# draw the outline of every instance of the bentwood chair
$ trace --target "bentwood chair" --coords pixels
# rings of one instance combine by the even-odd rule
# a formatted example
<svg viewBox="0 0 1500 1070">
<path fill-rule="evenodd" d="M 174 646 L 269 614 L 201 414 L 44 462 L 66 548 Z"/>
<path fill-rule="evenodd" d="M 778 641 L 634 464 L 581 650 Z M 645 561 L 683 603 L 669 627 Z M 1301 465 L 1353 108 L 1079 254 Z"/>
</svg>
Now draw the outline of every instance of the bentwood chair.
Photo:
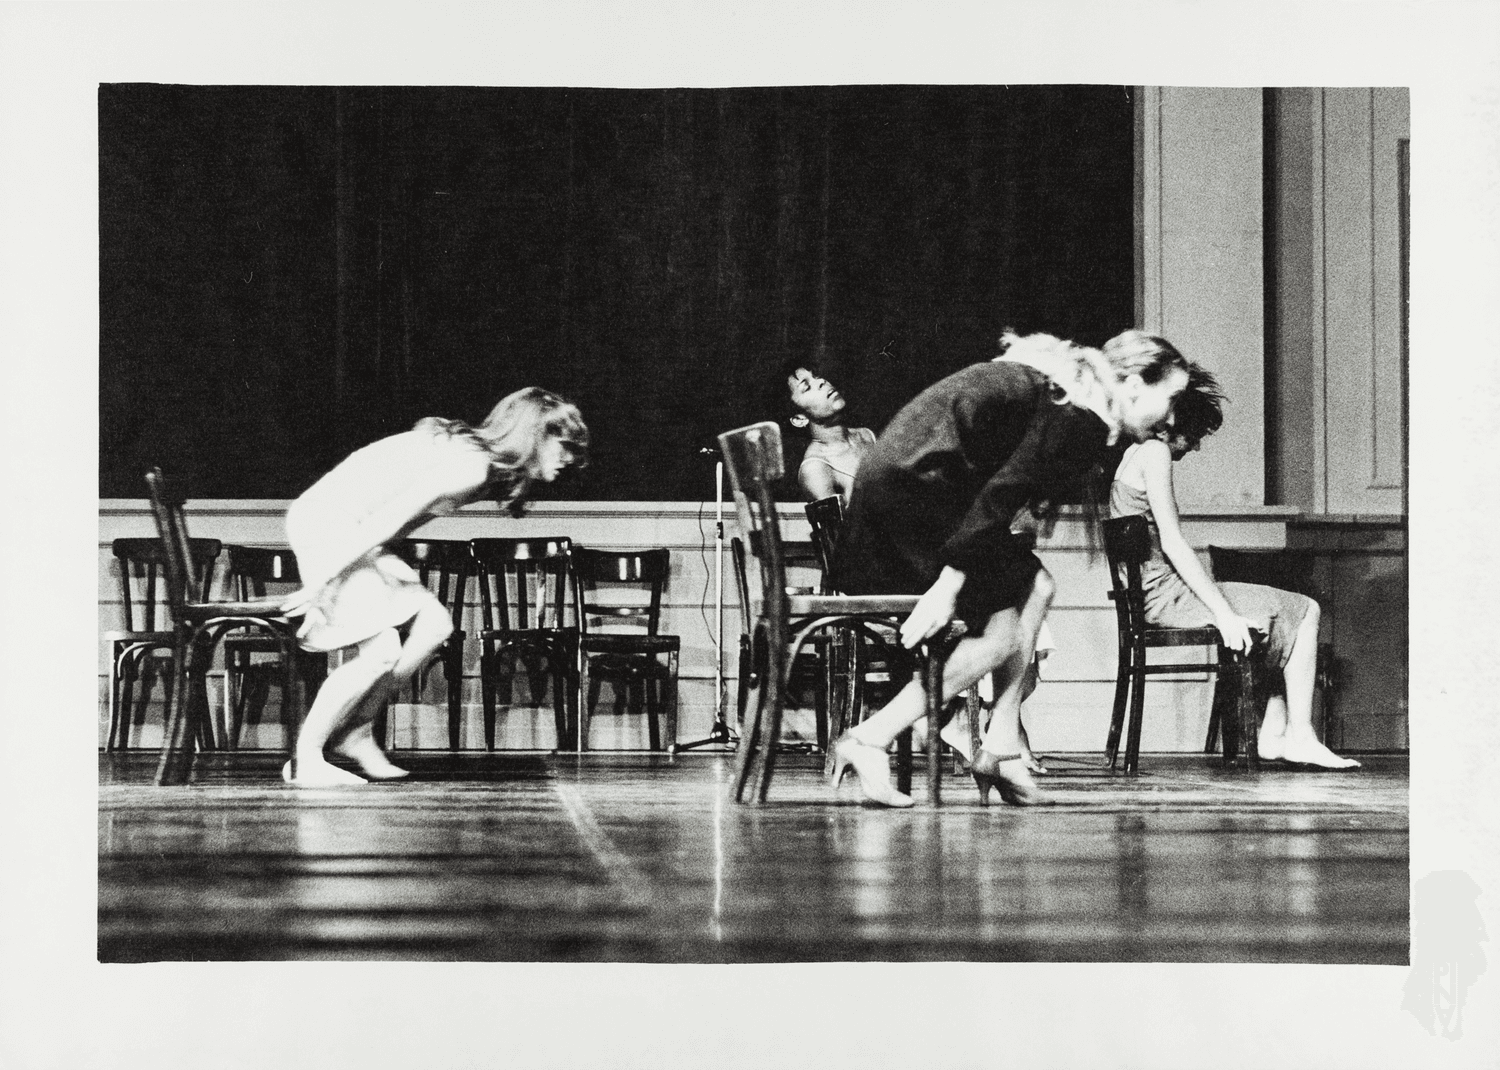
<svg viewBox="0 0 1500 1070">
<path fill-rule="evenodd" d="M 1211 545 L 1207 548 L 1215 581 L 1256 583 L 1302 594 L 1324 605 L 1328 604 L 1329 597 L 1316 580 L 1316 555 L 1309 551 L 1290 549 L 1232 549 Z M 1316 653 L 1315 684 L 1321 698 L 1322 738 L 1331 745 L 1342 736 L 1336 701 L 1339 685 L 1338 668 L 1332 643 L 1319 642 Z M 1205 740 L 1205 753 L 1211 753 L 1216 749 L 1219 726 L 1220 703 L 1216 703 Z"/>
<path fill-rule="evenodd" d="M 839 680 L 829 659 L 836 654 L 826 635 L 816 635 L 810 639 L 807 649 L 801 649 L 788 667 L 784 699 L 795 698 L 802 702 L 810 695 L 813 705 L 816 747 L 830 753 L 829 710 L 840 698 L 832 693 Z M 734 536 L 730 541 L 741 614 L 740 652 L 737 694 L 737 722 L 743 726 L 750 689 L 759 681 L 762 665 L 756 660 L 747 556 L 743 541 Z M 783 543 L 784 565 L 788 568 L 820 567 L 814 544 Z M 790 583 L 785 589 L 788 596 L 815 594 L 815 587 Z M 826 593 L 826 571 L 817 588 L 819 593 Z M 805 748 L 806 744 L 780 742 L 785 748 Z"/>
<path fill-rule="evenodd" d="M 811 636 L 827 629 L 867 622 L 899 624 L 918 602 L 916 595 L 787 595 L 784 551 L 772 488 L 785 472 L 780 431 L 774 422 L 761 422 L 718 435 L 718 440 L 731 477 L 739 528 L 759 566 L 761 597 L 754 617 L 752 646 L 764 669 L 757 674 L 757 700 L 742 733 L 729 795 L 734 802 L 744 801 L 745 786 L 753 777 L 757 781 L 749 802 L 765 802 L 773 775 L 789 670 L 799 650 Z M 940 725 L 944 707 L 941 698 L 942 671 L 952 631 L 920 645 L 919 657 L 931 725 Z M 928 789 L 933 804 L 940 802 L 938 739 L 936 730 L 928 732 Z M 909 749 L 910 734 L 902 734 Z"/>
<path fill-rule="evenodd" d="M 165 557 L 160 538 L 120 538 L 111 543 L 120 585 L 123 628 L 104 632 L 110 655 L 107 751 L 128 748 L 131 728 L 142 720 L 157 678 L 162 677 L 165 709 L 171 707 L 175 679 L 171 672 L 160 671 L 170 665 L 174 639 L 166 586 Z M 195 576 L 202 589 L 209 589 L 221 544 L 216 539 L 192 539 L 188 550 Z M 139 681 L 141 690 L 138 701 L 134 699 L 134 686 Z"/>
<path fill-rule="evenodd" d="M 645 713 L 651 750 L 663 749 L 658 719 L 665 713 L 668 741 L 676 742 L 680 636 L 660 633 L 662 599 L 669 575 L 670 557 L 668 549 L 617 551 L 577 548 L 573 554 L 580 585 L 581 664 L 586 685 L 579 726 L 579 750 L 589 749 L 589 725 L 604 682 L 611 683 L 616 714 Z"/>
<path fill-rule="evenodd" d="M 293 735 L 298 705 L 293 687 L 300 680 L 306 706 L 327 675 L 327 655 L 301 650 L 296 641 L 295 626 L 249 622 L 224 634 L 225 697 L 228 719 L 225 749 L 237 750 L 244 725 L 258 718 L 273 683 L 280 685 L 283 739 Z M 287 597 L 302 585 L 295 556 L 289 549 L 232 545 L 227 548 L 225 595 L 243 604 Z M 286 671 L 289 658 L 296 677 Z"/>
<path fill-rule="evenodd" d="M 170 489 L 158 467 L 145 474 L 154 518 L 164 552 L 169 603 L 173 622 L 173 651 L 174 695 L 168 713 L 155 784 L 166 786 L 190 781 L 196 742 L 201 738 L 206 746 L 212 746 L 206 677 L 215 647 L 225 632 L 251 624 L 270 631 L 290 632 L 292 623 L 279 612 L 280 599 L 244 602 L 204 600 L 205 589 L 188 565 L 191 559 L 183 497 Z M 295 764 L 295 731 L 288 734 L 287 749 Z M 284 662 L 291 692 L 292 653 L 289 649 Z"/>
<path fill-rule="evenodd" d="M 888 649 L 895 640 L 890 628 L 881 629 L 862 624 L 834 629 L 828 652 L 828 737 L 835 739 L 860 719 L 866 700 L 866 684 L 884 685 L 890 681 Z M 841 498 L 835 495 L 813 501 L 805 506 L 813 541 L 825 578 L 820 593 L 829 595 L 837 593 L 831 583 L 835 555 L 842 530 L 843 507 Z M 830 749 L 825 764 L 825 772 L 832 772 L 833 756 Z"/>
<path fill-rule="evenodd" d="M 510 702 L 517 663 L 526 670 L 533 702 L 539 700 L 547 685 L 551 684 L 558 750 L 577 746 L 579 664 L 578 592 L 571 539 L 563 536 L 522 539 L 474 539 L 469 545 L 481 602 L 481 676 L 486 750 L 494 750 L 497 702 Z"/>
<path fill-rule="evenodd" d="M 464 628 L 468 585 L 473 566 L 470 544 L 463 540 L 438 540 L 408 539 L 391 547 L 395 553 L 417 571 L 419 579 L 450 612 L 452 631 L 432 660 L 413 676 L 410 696 L 415 704 L 423 694 L 432 666 L 440 664 L 443 668 L 446 690 L 449 748 L 459 750 L 462 704 L 463 663 L 466 635 Z M 385 739 L 383 718 L 376 728 L 377 739 Z"/>
<path fill-rule="evenodd" d="M 1107 519 L 1102 526 L 1112 588 L 1109 595 L 1116 608 L 1118 666 L 1111 723 L 1105 749 L 1111 771 L 1115 768 L 1128 703 L 1129 715 L 1124 772 L 1131 775 L 1139 772 L 1139 751 L 1144 709 L 1144 687 L 1147 676 L 1175 673 L 1201 673 L 1218 674 L 1214 703 L 1219 709 L 1210 716 L 1222 721 L 1225 764 L 1234 763 L 1242 752 L 1244 763 L 1258 768 L 1258 717 L 1255 704 L 1264 652 L 1264 634 L 1252 632 L 1255 642 L 1251 655 L 1244 656 L 1223 646 L 1217 627 L 1185 628 L 1160 627 L 1147 621 L 1140 569 L 1152 552 L 1148 521 L 1143 514 Z M 1217 660 L 1182 663 L 1147 663 L 1146 650 L 1161 647 L 1206 647 L 1217 651 Z"/>
</svg>

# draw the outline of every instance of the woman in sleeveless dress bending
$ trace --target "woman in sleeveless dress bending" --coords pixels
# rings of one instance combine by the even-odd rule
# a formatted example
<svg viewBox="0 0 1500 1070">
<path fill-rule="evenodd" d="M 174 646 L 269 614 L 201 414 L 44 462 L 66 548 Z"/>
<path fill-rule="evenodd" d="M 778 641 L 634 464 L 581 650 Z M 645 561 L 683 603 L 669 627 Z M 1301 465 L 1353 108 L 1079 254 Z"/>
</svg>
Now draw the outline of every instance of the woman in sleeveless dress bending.
<svg viewBox="0 0 1500 1070">
<path fill-rule="evenodd" d="M 1250 626 L 1269 634 L 1267 663 L 1279 671 L 1284 685 L 1270 697 L 1258 739 L 1259 756 L 1320 769 L 1354 769 L 1360 763 L 1337 755 L 1318 740 L 1311 719 L 1320 613 L 1317 603 L 1303 595 L 1257 584 L 1212 581 L 1182 534 L 1172 477 L 1172 464 L 1199 448 L 1202 439 L 1222 426 L 1222 396 L 1212 376 L 1196 367 L 1174 410 L 1171 427 L 1160 437 L 1130 447 L 1122 457 L 1111 487 L 1110 515 L 1146 515 L 1152 536 L 1152 554 L 1141 570 L 1147 621 L 1169 627 L 1217 627 L 1226 646 L 1239 651 L 1250 650 Z"/>
<path fill-rule="evenodd" d="M 296 556 L 304 586 L 281 607 L 287 615 L 303 617 L 297 638 L 304 649 L 321 653 L 356 646 L 357 655 L 329 674 L 310 707 L 283 778 L 302 787 L 365 783 L 363 778 L 329 763 L 326 750 L 353 761 L 367 779 L 380 780 L 405 776 L 374 740 L 371 724 L 397 687 L 409 679 L 447 639 L 452 629 L 449 612 L 419 581 L 416 572 L 387 549 L 433 518 L 488 497 L 520 516 L 532 485 L 554 480 L 566 467 L 585 463 L 589 436 L 576 406 L 540 388 L 525 388 L 504 398 L 478 427 L 433 417 L 422 420 L 411 430 L 378 441 L 355 452 L 291 503 L 286 520 L 288 542 Z"/>
</svg>

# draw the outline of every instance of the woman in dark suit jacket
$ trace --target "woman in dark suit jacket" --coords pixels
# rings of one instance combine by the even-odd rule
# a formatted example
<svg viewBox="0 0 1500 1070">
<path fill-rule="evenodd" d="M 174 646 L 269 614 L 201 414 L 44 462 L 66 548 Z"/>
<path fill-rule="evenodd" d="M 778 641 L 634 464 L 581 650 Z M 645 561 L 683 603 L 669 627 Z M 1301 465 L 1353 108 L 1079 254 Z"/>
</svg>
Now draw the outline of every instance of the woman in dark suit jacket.
<svg viewBox="0 0 1500 1070">
<path fill-rule="evenodd" d="M 1173 401 L 1188 382 L 1188 363 L 1169 342 L 1136 330 L 1112 338 L 1101 352 L 1044 335 L 1002 337 L 1002 358 L 966 368 L 929 387 L 897 414 L 860 466 L 836 566 L 835 585 L 849 593 L 905 593 L 923 596 L 899 632 L 908 649 L 959 619 L 968 627 L 948 658 L 944 679 L 945 701 L 993 670 L 1000 693 L 990 725 L 971 767 L 984 802 L 993 786 L 1009 804 L 1036 805 L 1047 801 L 1025 769 L 1019 727 L 1020 687 L 1054 584 L 1034 554 L 1010 535 L 1011 520 L 1027 501 L 1058 496 L 1100 461 L 1120 436 L 1142 442 L 1167 423 Z M 834 786 L 852 765 L 866 797 L 886 805 L 909 806 L 913 800 L 890 786 L 886 750 L 897 735 L 923 715 L 925 705 L 920 682 L 914 679 L 883 708 L 836 742 Z"/>
</svg>

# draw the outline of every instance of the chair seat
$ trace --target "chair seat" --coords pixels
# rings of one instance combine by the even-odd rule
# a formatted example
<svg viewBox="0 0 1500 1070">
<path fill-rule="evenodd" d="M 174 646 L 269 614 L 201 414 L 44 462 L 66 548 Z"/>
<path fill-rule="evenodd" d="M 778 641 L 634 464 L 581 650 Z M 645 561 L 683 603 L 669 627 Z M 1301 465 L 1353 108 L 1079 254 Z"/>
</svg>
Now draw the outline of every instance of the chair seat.
<svg viewBox="0 0 1500 1070">
<path fill-rule="evenodd" d="M 582 639 L 583 650 L 587 653 L 651 654 L 676 652 L 680 649 L 680 637 L 675 635 L 663 635 L 589 634 Z"/>
<path fill-rule="evenodd" d="M 174 640 L 174 632 L 138 632 L 122 630 L 112 630 L 103 633 L 103 640 L 107 642 L 119 642 L 137 645 L 160 645 L 171 646 Z"/>
<path fill-rule="evenodd" d="M 919 600 L 919 595 L 809 595 L 788 598 L 788 606 L 791 616 L 835 616 L 867 614 L 884 616 L 907 615 L 914 609 Z"/>
<path fill-rule="evenodd" d="M 508 643 L 542 642 L 549 643 L 576 637 L 576 632 L 568 628 L 552 629 L 485 629 L 476 633 L 480 639 Z"/>
<path fill-rule="evenodd" d="M 1216 646 L 1220 640 L 1220 634 L 1215 627 L 1189 628 L 1164 628 L 1149 627 L 1144 630 L 1145 646 Z"/>
<path fill-rule="evenodd" d="M 281 614 L 282 598 L 247 601 L 189 602 L 182 607 L 182 614 L 185 619 L 195 623 L 217 618 L 245 617 L 269 619 L 281 623 L 289 623 L 290 619 Z"/>
</svg>

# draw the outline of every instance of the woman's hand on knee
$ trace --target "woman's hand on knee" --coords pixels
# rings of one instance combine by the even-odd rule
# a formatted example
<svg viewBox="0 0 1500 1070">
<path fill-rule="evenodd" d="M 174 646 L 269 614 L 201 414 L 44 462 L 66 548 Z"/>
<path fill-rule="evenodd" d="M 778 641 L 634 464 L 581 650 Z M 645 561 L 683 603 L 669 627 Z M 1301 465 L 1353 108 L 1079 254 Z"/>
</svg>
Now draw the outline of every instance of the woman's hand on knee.
<svg viewBox="0 0 1500 1070">
<path fill-rule="evenodd" d="M 1215 618 L 1215 626 L 1219 631 L 1224 645 L 1234 651 L 1245 654 L 1250 652 L 1252 641 L 1250 631 L 1253 623 L 1246 618 L 1233 614 L 1227 614 Z"/>
</svg>

